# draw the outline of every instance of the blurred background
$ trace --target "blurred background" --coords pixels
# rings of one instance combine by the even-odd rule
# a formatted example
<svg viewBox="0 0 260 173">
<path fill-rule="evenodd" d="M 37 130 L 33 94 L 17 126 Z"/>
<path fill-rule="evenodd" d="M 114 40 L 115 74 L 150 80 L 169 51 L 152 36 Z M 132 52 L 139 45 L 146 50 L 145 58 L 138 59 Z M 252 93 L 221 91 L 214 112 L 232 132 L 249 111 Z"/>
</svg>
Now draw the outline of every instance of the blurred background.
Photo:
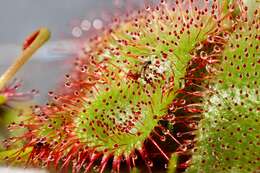
<svg viewBox="0 0 260 173">
<path fill-rule="evenodd" d="M 36 89 L 40 91 L 40 95 L 35 98 L 38 103 L 46 102 L 47 96 L 47 92 L 54 89 L 57 84 L 61 82 L 65 73 L 70 67 L 71 62 L 77 55 L 82 47 L 82 41 L 85 40 L 102 29 L 106 24 L 110 22 L 112 17 L 136 9 L 144 4 L 144 0 L 43 0 L 1 0 L 0 7 L 0 74 L 4 72 L 21 51 L 21 46 L 25 38 L 38 28 L 43 26 L 49 28 L 52 34 L 50 41 L 42 47 L 24 67 L 20 70 L 16 76 L 17 79 L 22 79 L 23 83 L 22 91 Z"/>
</svg>

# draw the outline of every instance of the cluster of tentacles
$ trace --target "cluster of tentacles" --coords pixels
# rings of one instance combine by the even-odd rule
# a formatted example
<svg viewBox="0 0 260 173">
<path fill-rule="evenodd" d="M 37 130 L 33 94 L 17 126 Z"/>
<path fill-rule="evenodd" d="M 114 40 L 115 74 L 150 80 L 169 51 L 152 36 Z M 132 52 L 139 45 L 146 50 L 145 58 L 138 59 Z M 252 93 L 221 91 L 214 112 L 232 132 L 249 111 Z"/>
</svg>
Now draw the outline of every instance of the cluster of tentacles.
<svg viewBox="0 0 260 173">
<path fill-rule="evenodd" d="M 255 79 L 259 74 L 259 51 L 259 36 L 257 32 L 259 28 L 259 10 L 254 13 L 255 20 L 248 19 L 247 9 L 242 2 L 238 1 L 228 4 L 221 3 L 216 1 L 210 2 L 206 0 L 196 1 L 177 1 L 173 3 L 167 3 L 163 1 L 155 7 L 149 7 L 125 18 L 116 20 L 104 33 L 88 41 L 88 47 L 81 56 L 76 59 L 72 72 L 66 76 L 66 81 L 60 92 L 48 92 L 52 99 L 46 106 L 34 106 L 32 115 L 24 115 L 24 121 L 10 125 L 10 130 L 25 127 L 26 131 L 21 136 L 11 137 L 3 142 L 7 148 L 20 148 L 5 158 L 9 163 L 24 162 L 29 166 L 45 167 L 62 171 L 83 172 L 104 172 L 108 170 L 115 172 L 128 172 L 140 170 L 142 172 L 158 172 L 167 170 L 169 160 L 176 155 L 179 159 L 177 166 L 177 171 L 183 171 L 190 165 L 189 171 L 211 172 L 215 169 L 203 168 L 206 163 L 208 167 L 215 166 L 216 170 L 223 168 L 222 163 L 215 162 L 209 155 L 213 154 L 209 151 L 205 151 L 204 141 L 213 148 L 218 147 L 213 138 L 205 140 L 212 131 L 200 124 L 202 118 L 205 124 L 212 125 L 205 117 L 214 117 L 216 110 L 220 112 L 224 109 L 230 113 L 232 108 L 221 107 L 223 101 L 217 101 L 216 95 L 223 97 L 225 101 L 232 102 L 232 98 L 247 93 L 247 81 L 250 91 L 246 97 L 249 105 L 259 105 L 258 89 L 252 90 L 259 82 Z M 248 68 L 248 75 L 244 71 L 240 78 L 235 68 Z M 244 55 L 251 58 L 242 67 Z M 252 111 L 259 116 L 259 108 L 252 107 Z M 218 121 L 216 126 L 212 127 L 220 130 L 217 126 L 221 126 Z M 201 159 L 200 155 L 205 155 L 205 159 Z M 245 93 L 238 88 L 245 88 Z M 199 130 L 199 137 L 194 137 Z M 219 120 L 224 121 L 220 114 Z M 24 144 L 20 146 L 22 140 Z"/>
<path fill-rule="evenodd" d="M 14 81 L 7 86 L 0 90 L 0 106 L 3 106 L 12 107 L 12 102 L 16 102 L 30 100 L 38 93 L 38 91 L 34 89 L 32 91 L 24 92 L 19 92 L 18 89 L 22 86 L 21 81 L 14 80 Z"/>
</svg>

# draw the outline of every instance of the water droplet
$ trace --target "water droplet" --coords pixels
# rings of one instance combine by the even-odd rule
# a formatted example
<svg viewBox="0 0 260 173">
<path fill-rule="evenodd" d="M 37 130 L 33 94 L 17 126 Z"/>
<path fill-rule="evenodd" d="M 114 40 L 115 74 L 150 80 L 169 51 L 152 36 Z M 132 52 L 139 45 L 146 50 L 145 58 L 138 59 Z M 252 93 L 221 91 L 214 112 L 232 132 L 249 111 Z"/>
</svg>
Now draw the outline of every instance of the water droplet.
<svg viewBox="0 0 260 173">
<path fill-rule="evenodd" d="M 178 136 L 176 137 L 182 137 L 184 135 L 180 132 L 179 131 L 176 135 Z"/>
<path fill-rule="evenodd" d="M 49 161 L 53 161 L 54 159 L 54 157 L 50 155 L 48 158 Z"/>
<path fill-rule="evenodd" d="M 212 36 L 208 36 L 207 41 L 211 43 L 215 42 L 214 41 L 214 38 Z"/>
<path fill-rule="evenodd" d="M 80 26 L 82 30 L 86 31 L 90 30 L 91 26 L 91 22 L 88 20 L 84 20 L 82 21 Z"/>
<path fill-rule="evenodd" d="M 137 160 L 138 158 L 139 157 L 135 154 L 132 155 L 133 159 Z"/>
<path fill-rule="evenodd" d="M 166 135 L 170 133 L 171 132 L 167 129 L 163 129 L 163 131 L 162 131 L 164 135 Z"/>
<path fill-rule="evenodd" d="M 166 5 L 166 1 L 165 0 L 161 0 L 160 4 L 161 2 L 161 5 Z"/>
<path fill-rule="evenodd" d="M 161 136 L 160 139 L 160 140 L 164 142 L 165 140 L 166 142 L 166 137 L 165 136 Z"/>
<path fill-rule="evenodd" d="M 196 46 L 196 50 L 199 50 L 203 48 L 203 44 L 202 43 L 198 43 Z"/>
<path fill-rule="evenodd" d="M 208 58 L 206 57 L 208 57 L 206 52 L 205 51 L 201 51 L 200 54 L 200 58 L 204 60 Z"/>
<path fill-rule="evenodd" d="M 190 54 L 192 57 L 196 57 L 197 54 L 196 51 L 191 51 Z"/>
<path fill-rule="evenodd" d="M 84 50 L 85 52 L 89 52 L 91 49 L 90 45 L 88 44 L 90 43 L 85 43 L 84 46 Z"/>
<path fill-rule="evenodd" d="M 184 105 L 186 102 L 186 100 L 184 99 L 182 99 L 179 101 L 181 105 Z"/>
<path fill-rule="evenodd" d="M 103 27 L 103 21 L 99 19 L 95 19 L 93 22 L 93 27 L 98 30 L 102 29 Z"/>
<path fill-rule="evenodd" d="M 221 51 L 220 47 L 216 45 L 214 47 L 214 51 L 218 53 L 219 52 Z"/>
<path fill-rule="evenodd" d="M 150 11 L 151 7 L 150 9 L 150 6 L 146 6 L 145 10 L 146 8 L 146 11 Z"/>
<path fill-rule="evenodd" d="M 192 140 L 184 140 L 184 142 L 187 146 L 188 145 L 192 144 Z"/>
<path fill-rule="evenodd" d="M 98 172 L 99 170 L 99 166 L 97 165 L 96 164 L 93 168 L 94 173 L 95 172 Z"/>
<path fill-rule="evenodd" d="M 181 151 L 185 152 L 186 150 L 187 152 L 187 146 L 185 145 L 180 145 L 178 149 Z"/>
<path fill-rule="evenodd" d="M 228 7 L 228 11 L 231 12 L 233 12 L 235 8 L 234 5 L 229 5 Z"/>
<path fill-rule="evenodd" d="M 82 32 L 81 28 L 77 27 L 74 27 L 72 30 L 72 34 L 73 36 L 78 38 L 81 37 L 82 33 Z"/>
<path fill-rule="evenodd" d="M 147 164 L 149 167 L 153 167 L 153 163 L 150 159 L 149 161 L 148 159 Z"/>
<path fill-rule="evenodd" d="M 229 34 L 228 33 L 224 33 L 223 36 L 223 37 L 225 40 L 229 39 Z"/>
<path fill-rule="evenodd" d="M 188 126 L 193 129 L 196 129 L 197 128 L 197 124 L 195 123 L 190 123 Z"/>
<path fill-rule="evenodd" d="M 44 168 L 46 168 L 48 164 L 45 162 L 42 164 L 43 169 Z"/>
</svg>

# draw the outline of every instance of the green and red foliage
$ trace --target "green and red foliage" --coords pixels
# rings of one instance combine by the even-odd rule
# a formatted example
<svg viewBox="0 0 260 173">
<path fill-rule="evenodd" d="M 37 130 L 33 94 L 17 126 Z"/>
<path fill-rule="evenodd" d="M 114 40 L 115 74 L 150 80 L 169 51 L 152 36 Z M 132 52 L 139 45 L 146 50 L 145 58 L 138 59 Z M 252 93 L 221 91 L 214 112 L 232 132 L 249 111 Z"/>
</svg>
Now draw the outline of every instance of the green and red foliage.
<svg viewBox="0 0 260 173">
<path fill-rule="evenodd" d="M 162 1 L 156 6 L 146 8 L 124 18 L 115 20 L 102 34 L 92 39 L 88 42 L 90 48 L 77 58 L 71 73 L 67 75 L 62 91 L 49 93 L 51 100 L 47 105 L 34 107 L 32 115 L 24 115 L 27 119 L 17 124 L 13 123 L 9 129 L 26 128 L 26 132 L 20 136 L 15 136 L 4 141 L 7 148 L 15 148 L 17 142 L 22 140 L 24 144 L 17 152 L 4 158 L 9 162 L 13 163 L 17 161 L 24 162 L 28 166 L 55 168 L 62 172 L 72 170 L 72 172 L 103 172 L 107 171 L 116 172 L 130 172 L 138 169 L 142 172 L 153 172 L 166 171 L 168 163 L 173 153 L 179 156 L 177 171 L 183 171 L 188 167 L 187 172 L 226 172 L 240 169 L 245 172 L 256 171 L 259 160 L 256 152 L 259 147 L 257 128 L 259 124 L 259 98 L 258 94 L 259 48 L 259 11 L 255 12 L 252 20 L 248 19 L 247 8 L 242 2 L 236 1 L 223 3 L 216 1 L 210 2 L 206 0 L 196 1 L 176 1 L 169 3 Z M 234 141 L 228 141 L 232 132 Z M 244 162 L 248 162 L 247 166 L 241 166 Z M 231 163 L 230 154 L 235 161 Z M 249 147 L 246 142 L 252 142 Z M 249 141 L 241 139 L 247 137 Z M 244 157 L 244 150 L 248 150 Z"/>
</svg>

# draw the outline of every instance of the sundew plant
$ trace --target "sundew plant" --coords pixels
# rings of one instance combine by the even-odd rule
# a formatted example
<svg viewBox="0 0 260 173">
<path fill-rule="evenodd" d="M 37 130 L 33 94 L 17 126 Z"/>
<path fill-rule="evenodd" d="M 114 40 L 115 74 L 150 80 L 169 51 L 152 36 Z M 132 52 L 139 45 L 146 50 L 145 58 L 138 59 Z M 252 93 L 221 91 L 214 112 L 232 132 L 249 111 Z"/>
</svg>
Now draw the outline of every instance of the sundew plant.
<svg viewBox="0 0 260 173">
<path fill-rule="evenodd" d="M 52 172 L 71 172 L 75 173 L 100 172 L 150 172 L 225 173 L 256 173 L 260 171 L 260 125 L 259 121 L 260 117 L 260 55 L 259 51 L 260 41 L 260 14 L 259 3 L 255 0 L 248 1 L 244 0 L 177 0 L 167 1 L 163 0 L 155 4 L 146 3 L 146 7 L 116 19 L 101 33 L 88 40 L 88 48 L 73 60 L 71 71 L 66 74 L 64 84 L 59 91 L 49 92 L 50 99 L 47 105 L 34 105 L 30 113 L 23 114 L 20 122 L 14 122 L 9 125 L 9 131 L 25 130 L 2 141 L 5 151 L 0 153 L 1 160 L 8 165 L 16 166 L 44 168 Z M 16 63 L 0 78 L 0 104 L 8 103 L 8 94 L 9 89 L 7 83 L 18 69 L 49 37 L 48 29 L 43 28 L 33 34 L 25 41 L 23 53 Z"/>
</svg>

